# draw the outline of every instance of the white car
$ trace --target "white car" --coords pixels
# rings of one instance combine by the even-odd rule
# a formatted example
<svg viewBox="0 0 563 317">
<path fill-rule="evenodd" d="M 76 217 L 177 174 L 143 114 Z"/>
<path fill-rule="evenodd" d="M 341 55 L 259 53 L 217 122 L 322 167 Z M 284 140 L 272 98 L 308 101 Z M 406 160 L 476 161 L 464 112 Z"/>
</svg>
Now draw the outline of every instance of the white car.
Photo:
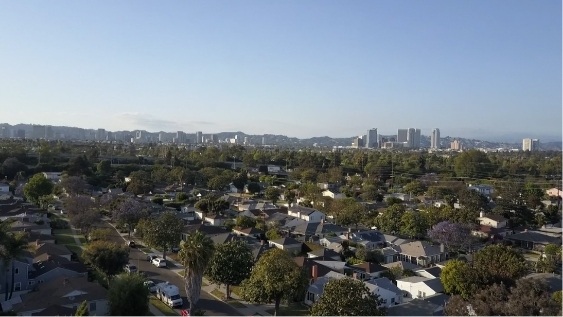
<svg viewBox="0 0 563 317">
<path fill-rule="evenodd" d="M 167 265 L 166 260 L 162 259 L 164 258 L 157 257 L 152 260 L 152 264 L 156 266 L 157 267 L 166 267 Z"/>
<path fill-rule="evenodd" d="M 148 280 L 144 282 L 144 285 L 148 288 L 149 292 L 154 293 L 156 292 L 156 285 L 153 280 Z"/>
</svg>

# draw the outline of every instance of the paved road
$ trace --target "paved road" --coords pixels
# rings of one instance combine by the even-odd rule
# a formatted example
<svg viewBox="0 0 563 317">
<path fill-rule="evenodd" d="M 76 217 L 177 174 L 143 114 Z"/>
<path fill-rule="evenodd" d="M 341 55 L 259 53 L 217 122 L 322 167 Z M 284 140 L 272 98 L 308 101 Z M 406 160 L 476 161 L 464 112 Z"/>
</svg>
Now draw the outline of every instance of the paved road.
<svg viewBox="0 0 563 317">
<path fill-rule="evenodd" d="M 175 273 L 169 268 L 158 268 L 156 267 L 146 260 L 146 255 L 141 251 L 136 248 L 131 248 L 130 253 L 130 264 L 136 265 L 140 271 L 145 273 L 149 279 L 153 280 L 156 283 L 167 281 L 179 287 L 184 303 L 183 307 L 177 310 L 180 316 L 180 309 L 184 309 L 188 308 L 188 303 L 182 277 Z M 241 314 L 235 309 L 229 305 L 219 300 L 202 290 L 200 300 L 198 301 L 197 308 L 205 311 L 207 316 L 241 316 Z M 121 235 L 112 227 L 108 224 L 104 223 L 105 227 L 111 228 L 113 233 L 109 240 L 120 244 L 124 244 L 124 241 Z M 173 265 L 169 261 L 169 265 Z"/>
</svg>

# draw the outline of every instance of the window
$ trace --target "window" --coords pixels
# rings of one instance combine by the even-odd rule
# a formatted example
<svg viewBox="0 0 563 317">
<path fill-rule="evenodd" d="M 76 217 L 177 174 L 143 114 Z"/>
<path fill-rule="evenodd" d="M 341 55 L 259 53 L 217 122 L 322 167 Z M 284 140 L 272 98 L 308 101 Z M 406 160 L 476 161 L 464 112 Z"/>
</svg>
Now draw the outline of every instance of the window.
<svg viewBox="0 0 563 317">
<path fill-rule="evenodd" d="M 30 281 L 29 280 L 28 285 L 33 285 L 34 283 L 34 281 Z"/>
<path fill-rule="evenodd" d="M 21 283 L 19 282 L 17 283 L 15 283 L 14 286 L 14 291 L 21 291 Z"/>
<path fill-rule="evenodd" d="M 89 311 L 91 312 L 96 311 L 96 302 L 91 302 L 89 306 Z"/>
<path fill-rule="evenodd" d="M 15 268 L 14 272 L 15 274 L 19 274 L 19 268 Z"/>
<path fill-rule="evenodd" d="M 308 292 L 307 295 L 307 300 L 313 302 L 315 302 L 315 294 L 310 292 Z"/>
<path fill-rule="evenodd" d="M 394 304 L 395 302 L 395 298 L 391 298 L 391 303 Z"/>
</svg>

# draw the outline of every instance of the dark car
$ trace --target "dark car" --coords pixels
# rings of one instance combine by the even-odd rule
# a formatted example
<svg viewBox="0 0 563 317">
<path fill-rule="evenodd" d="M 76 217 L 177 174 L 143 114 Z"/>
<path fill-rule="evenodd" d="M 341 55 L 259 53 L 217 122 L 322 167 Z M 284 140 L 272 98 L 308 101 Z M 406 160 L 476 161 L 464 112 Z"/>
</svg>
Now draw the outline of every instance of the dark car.
<svg viewBox="0 0 563 317">
<path fill-rule="evenodd" d="M 131 241 L 126 241 L 126 245 L 133 248 L 137 246 L 136 245 L 134 241 L 130 240 Z"/>
<path fill-rule="evenodd" d="M 152 260 L 158 257 L 157 255 L 153 254 L 147 254 L 147 261 L 152 262 Z"/>
</svg>

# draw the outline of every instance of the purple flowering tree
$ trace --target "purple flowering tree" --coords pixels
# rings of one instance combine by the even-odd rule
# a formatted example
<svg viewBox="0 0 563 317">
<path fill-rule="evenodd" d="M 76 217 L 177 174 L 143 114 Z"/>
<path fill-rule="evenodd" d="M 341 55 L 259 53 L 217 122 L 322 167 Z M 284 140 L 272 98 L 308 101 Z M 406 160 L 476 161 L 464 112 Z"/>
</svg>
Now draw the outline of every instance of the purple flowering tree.
<svg viewBox="0 0 563 317">
<path fill-rule="evenodd" d="M 129 236 L 130 237 L 133 228 L 139 221 L 141 219 L 147 216 L 147 212 L 144 205 L 140 202 L 134 199 L 129 198 L 123 201 L 117 208 L 113 210 L 113 218 L 119 223 L 125 224 L 128 226 Z"/>
<path fill-rule="evenodd" d="M 436 242 L 443 244 L 447 250 L 454 251 L 458 251 L 461 249 L 470 245 L 472 241 L 471 230 L 471 226 L 468 224 L 451 222 L 449 221 L 442 221 L 435 225 L 428 231 L 428 235 L 430 239 Z"/>
</svg>

